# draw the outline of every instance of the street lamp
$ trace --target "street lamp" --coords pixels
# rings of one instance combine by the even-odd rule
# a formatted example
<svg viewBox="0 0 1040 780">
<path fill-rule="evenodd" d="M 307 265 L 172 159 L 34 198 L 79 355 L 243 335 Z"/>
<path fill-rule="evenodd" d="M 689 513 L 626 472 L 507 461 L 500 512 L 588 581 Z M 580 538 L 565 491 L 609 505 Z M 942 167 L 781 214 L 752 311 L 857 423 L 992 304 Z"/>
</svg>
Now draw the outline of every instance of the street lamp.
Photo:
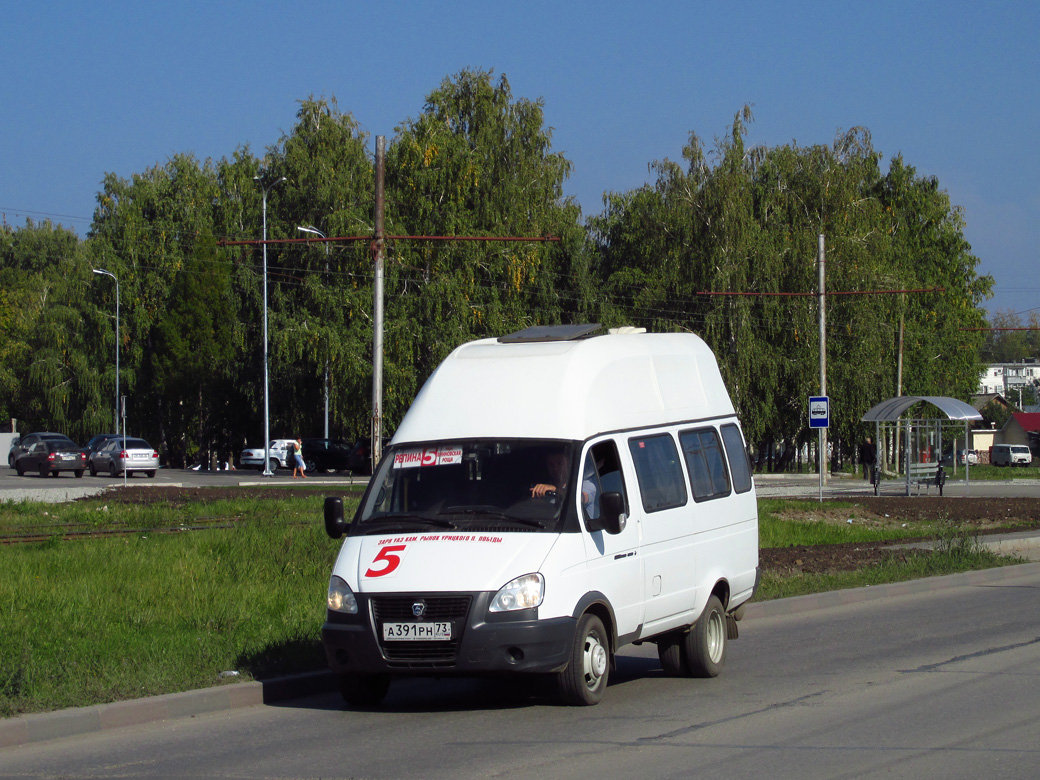
<svg viewBox="0 0 1040 780">
<path fill-rule="evenodd" d="M 329 357 L 327 352 L 325 362 L 324 391 L 324 438 L 329 439 Z M 323 239 L 327 239 L 326 234 L 313 226 L 298 226 L 296 230 L 317 235 Z M 325 264 L 326 284 L 329 271 L 329 250 L 328 243 L 324 244 L 326 260 Z"/>
<path fill-rule="evenodd" d="M 120 398 L 119 377 L 119 314 L 120 304 L 119 285 L 118 280 L 115 274 L 105 269 L 92 269 L 93 273 L 110 277 L 114 280 L 116 293 L 115 341 L 115 427 L 114 432 L 119 432 L 119 402 Z"/>
<path fill-rule="evenodd" d="M 263 253 L 263 371 L 264 393 L 264 439 L 265 459 L 263 476 L 273 476 L 270 466 L 269 406 L 268 349 L 268 298 L 267 275 L 267 243 L 266 216 L 268 191 L 279 183 L 286 181 L 286 177 L 281 177 L 265 187 L 260 176 L 255 176 L 254 180 L 258 182 L 262 189 Z"/>
</svg>

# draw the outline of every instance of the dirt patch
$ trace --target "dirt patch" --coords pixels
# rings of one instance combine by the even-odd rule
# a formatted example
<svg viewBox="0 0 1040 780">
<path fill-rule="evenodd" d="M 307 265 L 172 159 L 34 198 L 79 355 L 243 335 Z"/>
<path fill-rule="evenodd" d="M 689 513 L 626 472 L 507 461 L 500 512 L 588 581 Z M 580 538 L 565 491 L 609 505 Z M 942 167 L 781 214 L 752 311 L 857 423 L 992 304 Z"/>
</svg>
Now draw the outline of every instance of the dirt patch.
<svg viewBox="0 0 1040 780">
<path fill-rule="evenodd" d="M 129 486 L 106 492 L 100 496 L 87 497 L 79 500 L 100 500 L 110 504 L 162 505 L 176 507 L 195 502 L 210 502 L 222 500 L 264 499 L 296 499 L 312 501 L 317 497 L 322 498 L 326 495 L 361 497 L 364 488 L 336 488 L 325 486 L 321 488 L 269 487 L 206 487 L 192 488 L 157 486 Z"/>
<path fill-rule="evenodd" d="M 786 512 L 782 516 L 791 519 L 840 523 L 852 522 L 874 527 L 889 527 L 912 528 L 916 525 L 922 526 L 922 535 L 915 539 L 927 539 L 926 526 L 940 520 L 947 520 L 959 527 L 970 528 L 980 535 L 1005 531 L 1011 526 L 1016 530 L 1040 529 L 1040 499 L 1024 498 L 928 497 L 877 497 L 847 501 L 854 506 L 842 510 L 832 509 L 822 510 L 809 508 L 801 512 Z M 856 543 L 801 547 L 761 549 L 760 560 L 763 570 L 785 573 L 825 573 L 855 570 L 891 559 L 904 559 L 910 553 L 894 546 L 903 542 Z"/>
<path fill-rule="evenodd" d="M 904 527 L 921 524 L 923 535 L 926 525 L 942 519 L 948 519 L 959 526 L 973 527 L 979 534 L 998 532 L 1012 526 L 1017 530 L 1040 529 L 1040 499 L 1021 498 L 935 497 L 871 497 L 846 501 L 853 506 L 841 510 L 808 508 L 803 511 L 784 513 L 791 519 L 846 523 L 849 519 L 873 527 Z M 856 570 L 888 559 L 905 557 L 909 553 L 894 546 L 900 542 L 838 544 L 808 547 L 768 548 L 760 550 L 760 561 L 764 571 L 820 573 Z M 151 504 L 157 503 L 173 506 L 224 499 L 265 498 L 295 498 L 311 501 L 318 495 L 362 495 L 362 488 L 321 490 L 271 487 L 242 488 L 234 487 L 193 488 L 129 486 L 88 500 L 103 500 L 108 503 Z"/>
</svg>

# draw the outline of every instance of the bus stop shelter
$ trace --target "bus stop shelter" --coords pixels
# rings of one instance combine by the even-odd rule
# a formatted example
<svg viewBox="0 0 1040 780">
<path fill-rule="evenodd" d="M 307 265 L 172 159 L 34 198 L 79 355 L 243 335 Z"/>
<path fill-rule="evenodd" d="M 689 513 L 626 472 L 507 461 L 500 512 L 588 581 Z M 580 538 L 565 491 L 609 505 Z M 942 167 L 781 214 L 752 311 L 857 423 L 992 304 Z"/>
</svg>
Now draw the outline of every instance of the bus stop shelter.
<svg viewBox="0 0 1040 780">
<path fill-rule="evenodd" d="M 903 435 L 903 471 L 906 476 L 907 492 L 909 496 L 912 465 L 934 462 L 938 465 L 943 455 L 943 427 L 963 424 L 965 453 L 969 448 L 969 427 L 971 422 L 984 419 L 974 407 L 955 398 L 934 396 L 897 396 L 886 400 L 872 407 L 861 419 L 865 422 L 874 422 L 879 452 L 881 451 L 881 428 L 883 424 L 891 426 L 898 433 L 901 428 Z M 904 413 L 922 403 L 928 404 L 938 409 L 939 415 L 929 417 L 908 415 L 904 417 Z M 965 481 L 970 482 L 970 465 L 967 455 L 965 461 Z M 952 457 L 955 464 L 957 458 L 956 447 Z"/>
</svg>

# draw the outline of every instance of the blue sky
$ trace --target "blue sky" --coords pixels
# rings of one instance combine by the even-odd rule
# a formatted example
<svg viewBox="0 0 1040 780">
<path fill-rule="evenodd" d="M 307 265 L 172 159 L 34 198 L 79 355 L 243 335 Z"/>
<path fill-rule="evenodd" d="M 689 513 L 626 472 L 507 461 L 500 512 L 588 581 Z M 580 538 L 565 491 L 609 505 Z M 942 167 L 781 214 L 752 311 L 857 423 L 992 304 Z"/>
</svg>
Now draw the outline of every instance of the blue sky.
<svg viewBox="0 0 1040 780">
<path fill-rule="evenodd" d="M 863 2 L 540 2 L 331 2 L 85 3 L 39 1 L 4 8 L 0 71 L 0 212 L 14 226 L 49 218 L 85 235 L 105 173 L 129 177 L 184 151 L 219 160 L 247 143 L 257 155 L 292 128 L 298 101 L 311 95 L 333 97 L 372 135 L 393 136 L 396 125 L 421 113 L 425 96 L 447 76 L 471 67 L 507 75 L 515 98 L 543 99 L 554 146 L 575 165 L 564 191 L 580 202 L 586 215 L 599 213 L 604 191 L 626 191 L 649 180 L 648 162 L 679 157 L 691 130 L 710 145 L 745 103 L 754 105 L 749 144 L 830 144 L 838 131 L 864 125 L 886 159 L 898 153 L 922 175 L 935 176 L 967 217 L 966 235 L 985 272 L 995 277 L 995 295 L 986 308 L 1024 313 L 1040 308 L 1040 32 L 1040 3 L 886 0 Z"/>
</svg>

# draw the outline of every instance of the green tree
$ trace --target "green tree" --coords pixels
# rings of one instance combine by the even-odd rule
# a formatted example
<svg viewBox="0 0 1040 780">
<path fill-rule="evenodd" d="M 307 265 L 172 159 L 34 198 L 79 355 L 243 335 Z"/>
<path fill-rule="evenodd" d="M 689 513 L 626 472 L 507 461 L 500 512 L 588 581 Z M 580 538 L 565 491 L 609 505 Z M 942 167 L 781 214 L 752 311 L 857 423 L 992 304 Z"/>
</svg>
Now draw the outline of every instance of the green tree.
<svg viewBox="0 0 1040 780">
<path fill-rule="evenodd" d="M 29 219 L 21 229 L 4 228 L 0 233 L 0 361 L 0 415 L 20 420 L 20 430 L 47 428 L 59 430 L 80 439 L 103 419 L 104 409 L 111 410 L 115 402 L 103 402 L 95 358 L 103 324 L 97 311 L 82 305 L 92 275 L 84 257 L 83 245 L 73 232 L 47 222 L 36 224 Z"/>
<path fill-rule="evenodd" d="M 400 418 L 424 379 L 450 350 L 466 340 L 589 314 L 590 272 L 577 204 L 563 198 L 562 187 L 572 164 L 551 148 L 551 129 L 544 126 L 542 101 L 514 100 L 507 79 L 485 71 L 462 71 L 429 94 L 423 114 L 402 124 L 387 153 L 387 232 L 417 236 L 560 237 L 561 243 L 442 241 L 399 241 L 389 245 L 387 269 L 386 386 L 385 413 L 392 426 Z"/>
</svg>

